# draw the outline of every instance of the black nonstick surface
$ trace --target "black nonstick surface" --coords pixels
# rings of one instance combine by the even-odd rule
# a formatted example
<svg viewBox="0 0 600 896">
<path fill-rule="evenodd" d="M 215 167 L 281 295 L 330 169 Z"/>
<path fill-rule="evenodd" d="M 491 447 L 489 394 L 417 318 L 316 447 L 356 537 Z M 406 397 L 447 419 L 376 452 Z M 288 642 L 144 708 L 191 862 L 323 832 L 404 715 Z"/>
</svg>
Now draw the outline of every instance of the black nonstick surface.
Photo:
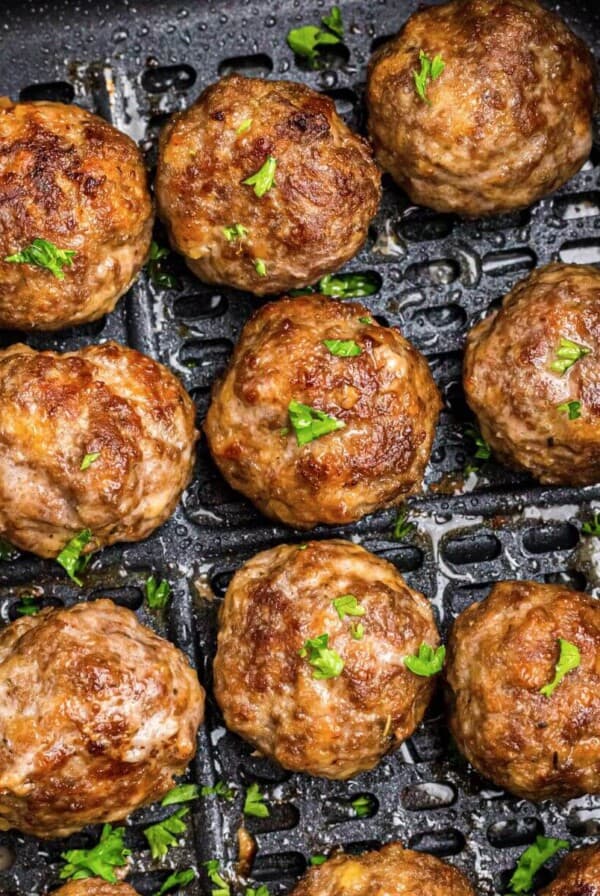
<svg viewBox="0 0 600 896">
<path fill-rule="evenodd" d="M 558 489 L 540 487 L 493 464 L 462 482 L 460 474 L 474 449 L 465 431 L 469 418 L 460 386 L 461 354 L 467 329 L 533 266 L 556 260 L 600 265 L 600 146 L 596 144 L 590 161 L 559 193 L 522 212 L 474 223 L 412 207 L 406 197 L 389 183 L 366 247 L 345 269 L 377 272 L 382 284 L 377 294 L 364 300 L 381 322 L 398 326 L 426 355 L 446 400 L 424 494 L 410 503 L 416 530 L 401 542 L 391 538 L 392 513 L 381 513 L 343 530 L 318 529 L 315 537 L 346 536 L 393 561 L 412 586 L 429 595 L 444 631 L 463 607 L 485 595 L 493 581 L 513 577 L 565 582 L 593 593 L 600 584 L 600 541 L 581 534 L 581 526 L 600 505 L 600 488 Z M 313 855 L 341 846 L 356 851 L 398 839 L 414 848 L 435 853 L 465 870 L 480 896 L 503 892 L 519 853 L 539 834 L 565 837 L 576 847 L 600 836 L 600 798 L 534 805 L 500 792 L 467 767 L 449 741 L 438 700 L 414 737 L 375 771 L 343 784 L 292 775 L 252 755 L 250 748 L 225 730 L 211 696 L 192 778 L 205 785 L 222 778 L 238 788 L 233 803 L 206 798 L 193 805 L 189 837 L 160 866 L 151 862 L 142 827 L 170 812 L 153 807 L 138 812 L 127 823 L 127 840 L 134 853 L 129 880 L 141 895 L 154 893 L 172 868 L 199 867 L 200 879 L 185 890 L 192 896 L 211 891 L 200 863 L 215 857 L 231 876 L 232 892 L 244 892 L 235 870 L 244 786 L 258 780 L 272 812 L 267 819 L 246 818 L 245 826 L 257 845 L 250 880 L 267 884 L 272 894 L 288 891 Z M 317 22 L 329 5 L 301 0 L 205 2 L 201 0 L 115 0 L 43 3 L 3 0 L 0 4 L 0 96 L 75 102 L 102 115 L 140 142 L 153 166 L 157 133 L 169 114 L 189 104 L 205 86 L 227 72 L 301 80 L 333 97 L 341 114 L 353 127 L 362 128 L 365 68 L 371 49 L 399 27 L 417 5 L 413 0 L 342 1 L 347 47 L 321 72 L 300 68 L 284 40 L 289 27 Z M 300 540 L 299 534 L 266 522 L 218 477 L 202 444 L 194 480 L 172 520 L 144 544 L 112 547 L 93 560 L 82 591 L 71 585 L 57 565 L 24 555 L 0 563 L 0 621 L 14 619 L 19 593 L 35 591 L 46 605 L 62 605 L 106 595 L 138 612 L 140 619 L 187 651 L 209 692 L 217 610 L 233 571 L 251 554 L 286 540 Z M 213 384 L 256 301 L 247 295 L 208 287 L 189 276 L 175 258 L 181 289 L 156 290 L 143 275 L 114 314 L 99 323 L 49 336 L 0 333 L 0 347 L 22 340 L 38 348 L 72 349 L 110 338 L 125 342 L 171 366 L 192 393 L 202 420 Z M 96 828 L 62 841 L 41 842 L 12 833 L 0 834 L 0 896 L 35 896 L 57 886 L 62 850 L 95 842 Z M 594 0 L 549 3 L 599 54 L 600 5 Z M 143 583 L 151 572 L 172 582 L 174 597 L 165 615 L 151 614 L 143 604 Z M 350 801 L 363 794 L 372 796 L 370 818 L 356 819 Z"/>
</svg>

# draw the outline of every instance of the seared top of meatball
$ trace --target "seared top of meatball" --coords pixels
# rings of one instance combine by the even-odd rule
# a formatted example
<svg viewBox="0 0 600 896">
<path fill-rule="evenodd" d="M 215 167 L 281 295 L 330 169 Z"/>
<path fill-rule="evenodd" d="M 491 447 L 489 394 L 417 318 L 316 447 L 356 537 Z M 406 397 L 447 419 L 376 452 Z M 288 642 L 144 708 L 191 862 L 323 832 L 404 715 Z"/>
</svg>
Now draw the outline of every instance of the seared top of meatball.
<svg viewBox="0 0 600 896">
<path fill-rule="evenodd" d="M 591 846 L 590 847 L 573 851 L 563 860 L 556 878 L 552 883 L 540 892 L 539 896 L 600 896 L 600 846 Z"/>
<path fill-rule="evenodd" d="M 369 221 L 376 212 L 380 196 L 380 175 L 367 142 L 352 132 L 338 116 L 332 100 L 300 83 L 246 78 L 232 74 L 207 88 L 192 108 L 174 117 L 162 134 L 157 183 L 158 208 L 168 224 L 174 247 L 198 265 L 191 267 L 210 282 L 227 282 L 261 295 L 309 285 L 350 258 L 364 241 Z M 270 157 L 275 163 L 272 184 L 258 197 L 253 186 L 243 182 L 260 170 Z M 229 240 L 223 228 L 241 225 L 247 232 Z M 257 271 L 256 261 L 263 260 L 266 272 Z"/>
<path fill-rule="evenodd" d="M 589 483 L 600 479 L 600 271 L 588 266 L 552 264 L 538 270 L 516 286 L 505 298 L 502 307 L 473 328 L 467 339 L 464 381 L 468 401 L 477 416 L 484 436 L 501 459 L 528 469 L 545 482 Z"/>
<path fill-rule="evenodd" d="M 387 896 L 415 896 L 420 893 L 429 896 L 474 896 L 474 892 L 462 873 L 450 865 L 429 854 L 405 849 L 398 843 L 392 843 L 380 849 L 354 856 L 343 854 L 330 859 L 322 865 L 309 871 L 294 890 L 292 896 L 372 896 L 381 894 Z"/>
<path fill-rule="evenodd" d="M 66 836 L 88 824 L 122 819 L 142 804 L 157 800 L 173 785 L 173 776 L 182 772 L 195 753 L 197 727 L 203 719 L 204 693 L 184 654 L 137 621 L 133 613 L 104 599 L 19 619 L 0 631 L 0 830 L 13 828 L 42 837 Z"/>
<path fill-rule="evenodd" d="M 52 329 L 96 318 L 107 311 L 127 288 L 144 261 L 151 240 L 152 208 L 142 156 L 135 142 L 102 119 L 74 105 L 47 102 L 15 103 L 0 100 L 0 325 Z M 71 266 L 64 268 L 64 280 L 57 279 L 49 270 L 29 264 L 10 263 L 3 260 L 23 250 L 40 237 L 61 249 L 75 251 Z"/>
<path fill-rule="evenodd" d="M 90 878 L 82 880 L 71 881 L 58 890 L 52 892 L 51 896 L 137 896 L 137 892 L 125 883 L 111 884 L 99 878 Z"/>
<path fill-rule="evenodd" d="M 422 642 L 434 647 L 440 642 L 429 603 L 422 595 L 410 589 L 392 564 L 347 541 L 333 540 L 309 543 L 305 546 L 283 545 L 256 555 L 237 572 L 229 586 L 220 617 L 218 648 L 215 664 L 215 692 L 228 726 L 257 745 L 263 754 L 274 757 L 285 767 L 334 778 L 348 777 L 373 766 L 384 753 L 412 734 L 423 715 L 434 686 L 434 679 L 416 676 L 403 664 L 406 657 L 417 653 Z M 336 652 L 343 665 L 321 670 L 306 642 L 327 635 L 326 650 Z M 351 611 L 333 601 L 350 595 Z M 337 673 L 320 677 L 322 671 Z"/>
<path fill-rule="evenodd" d="M 320 523 L 345 523 L 385 506 L 395 505 L 419 488 L 428 459 L 441 402 L 426 361 L 398 330 L 378 325 L 361 304 L 331 300 L 318 294 L 270 303 L 258 310 L 246 325 L 223 380 L 218 384 L 204 425 L 211 452 L 230 483 L 252 499 L 268 515 L 304 529 Z M 300 446 L 287 412 L 293 400 L 338 420 L 338 428 Z M 336 339 L 351 342 L 352 356 L 336 356 L 323 342 Z"/>
<path fill-rule="evenodd" d="M 38 352 L 20 343 L 0 352 L 0 532 L 18 547 L 54 558 L 69 539 L 87 527 L 94 533 L 88 551 L 116 541 L 142 539 L 168 517 L 191 474 L 195 437 L 193 403 L 175 376 L 165 367 L 128 347 L 109 342 L 70 353 Z M 88 454 L 99 456 L 82 471 L 82 462 Z"/>
<path fill-rule="evenodd" d="M 558 586 L 522 581 L 507 581 L 495 585 L 487 599 L 462 611 L 450 634 L 446 669 L 450 703 L 450 726 L 459 746 L 476 769 L 506 789 L 526 798 L 567 797 L 586 792 L 600 792 L 600 704 L 597 697 L 600 684 L 600 602 L 587 595 Z M 560 654 L 560 638 L 576 647 L 581 660 L 547 696 L 541 689 L 553 682 Z"/>
</svg>

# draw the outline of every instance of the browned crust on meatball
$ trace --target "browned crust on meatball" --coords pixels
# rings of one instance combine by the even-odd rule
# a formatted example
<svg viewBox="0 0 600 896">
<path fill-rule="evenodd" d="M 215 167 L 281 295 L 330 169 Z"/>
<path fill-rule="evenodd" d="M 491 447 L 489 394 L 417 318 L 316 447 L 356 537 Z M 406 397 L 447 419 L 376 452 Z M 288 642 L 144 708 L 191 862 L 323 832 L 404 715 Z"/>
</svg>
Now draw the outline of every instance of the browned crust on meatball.
<svg viewBox="0 0 600 896">
<path fill-rule="evenodd" d="M 58 890 L 52 892 L 51 896 L 137 896 L 137 892 L 125 883 L 112 884 L 98 878 L 89 878 L 83 880 L 71 881 Z"/>
<path fill-rule="evenodd" d="M 597 697 L 600 684 L 600 603 L 587 595 L 560 587 L 524 581 L 506 581 L 495 586 L 487 600 L 469 607 L 456 620 L 449 639 L 446 672 L 448 689 L 450 729 L 460 750 L 480 773 L 507 790 L 525 799 L 568 798 L 600 791 L 600 704 Z M 543 695 L 539 690 L 553 679 L 559 652 L 559 637 L 576 645 L 581 653 L 581 666 L 567 674 L 550 698 Z"/>
<path fill-rule="evenodd" d="M 204 691 L 183 653 L 139 623 L 133 613 L 104 599 L 66 609 L 42 611 L 39 615 L 19 619 L 0 632 L 0 830 L 16 829 L 43 838 L 64 837 L 88 824 L 122 819 L 141 805 L 157 800 L 172 787 L 174 776 L 182 773 L 195 753 L 197 730 L 204 716 Z"/>
<path fill-rule="evenodd" d="M 332 100 L 299 83 L 246 78 L 233 74 L 208 87 L 190 109 L 174 117 L 162 133 L 156 187 L 159 212 L 169 229 L 172 245 L 183 254 L 194 273 L 208 283 L 220 283 L 264 295 L 310 285 L 354 256 L 367 236 L 368 226 L 377 209 L 380 197 L 380 175 L 367 142 L 349 130 L 337 114 Z M 260 169 L 269 155 L 277 160 L 274 186 L 260 198 L 243 181 Z M 241 223 L 248 231 L 245 237 L 228 242 L 222 228 Z M 257 259 L 264 260 L 267 276 L 260 276 L 254 267 Z M 241 134 L 237 129 L 248 119 L 253 124 Z"/>
<path fill-rule="evenodd" d="M 591 124 L 595 90 L 593 61 L 588 49 L 557 16 L 532 0 L 455 0 L 444 5 L 426 8 L 412 15 L 400 33 L 376 53 L 370 64 L 367 95 L 369 127 L 379 163 L 407 192 L 414 202 L 442 211 L 452 211 L 473 217 L 526 206 L 556 189 L 576 173 L 588 156 L 592 145 Z M 428 84 L 429 105 L 416 92 L 413 73 L 420 70 L 419 51 L 424 50 L 431 60 L 439 53 L 446 65 L 442 75 Z"/>
<path fill-rule="evenodd" d="M 88 551 L 119 541 L 137 541 L 146 537 L 169 517 L 191 476 L 197 434 L 194 427 L 195 413 L 193 403 L 176 377 L 162 365 L 128 347 L 110 342 L 69 353 L 37 352 L 19 343 L 0 353 L 0 534 L 18 547 L 46 557 L 55 557 L 70 539 L 87 527 L 94 533 Z M 80 470 L 86 453 L 100 455 L 88 469 Z"/>
<path fill-rule="evenodd" d="M 287 769 L 341 780 L 373 767 L 383 756 L 411 735 L 421 720 L 435 687 L 434 679 L 415 676 L 404 664 L 405 657 L 417 653 L 421 643 L 438 646 L 439 638 L 430 605 L 422 595 L 410 589 L 392 564 L 347 541 L 310 542 L 307 546 L 283 545 L 256 555 L 237 572 L 229 587 L 221 610 L 217 653 L 214 664 L 214 692 L 228 727 L 252 743 L 264 755 L 274 759 Z M 314 679 L 312 665 L 298 654 L 306 640 L 329 634 L 329 647 L 339 653 L 345 664 L 340 677 L 321 680 Z M 362 617 L 340 619 L 331 601 L 347 593 L 355 596 L 365 612 Z M 362 640 L 352 638 L 351 624 L 358 622 L 365 626 Z"/>
<path fill-rule="evenodd" d="M 600 847 L 595 846 L 573 851 L 563 860 L 555 880 L 540 892 L 539 896 L 600 896 Z"/>
<path fill-rule="evenodd" d="M 426 361 L 398 330 L 360 321 L 369 311 L 357 303 L 336 302 L 318 294 L 266 304 L 247 323 L 224 378 L 215 388 L 204 427 L 211 453 L 228 483 L 251 499 L 264 514 L 300 528 L 312 528 L 318 523 L 348 523 L 378 509 L 399 504 L 421 487 L 423 474 L 428 461 L 441 402 Z M 299 447 L 294 433 L 289 427 L 288 406 L 292 399 L 321 410 L 343 422 L 345 427 Z M 334 357 L 323 344 L 323 339 L 353 339 L 363 350 L 359 356 L 346 358 Z"/>
<path fill-rule="evenodd" d="M 462 873 L 450 865 L 429 854 L 404 849 L 400 843 L 392 843 L 380 849 L 354 856 L 342 854 L 330 859 L 322 865 L 309 871 L 292 892 L 292 896 L 368 896 L 381 893 L 387 896 L 415 896 L 420 893 L 429 896 L 474 896 L 474 891 Z"/>
<path fill-rule="evenodd" d="M 133 141 L 100 118 L 76 106 L 47 102 L 17 103 L 0 103 L 0 326 L 7 328 L 53 330 L 98 319 L 112 309 L 134 280 L 145 261 L 150 246 L 153 212 L 142 155 Z M 30 264 L 5 263 L 4 258 L 25 249 L 36 238 L 44 238 L 62 249 L 76 251 L 72 266 L 64 268 L 64 280 L 57 279 L 50 271 Z"/>
<path fill-rule="evenodd" d="M 533 272 L 505 297 L 502 308 L 475 326 L 468 335 L 464 365 L 464 386 L 468 403 L 477 416 L 482 433 L 499 459 L 507 465 L 527 470 L 544 483 L 582 485 L 600 482 L 600 272 L 589 266 L 553 264 Z M 551 369 L 561 338 L 567 338 L 590 349 L 590 353 L 578 361 L 563 375 Z M 573 400 L 581 401 L 580 418 L 573 420 L 557 407 Z"/>
</svg>

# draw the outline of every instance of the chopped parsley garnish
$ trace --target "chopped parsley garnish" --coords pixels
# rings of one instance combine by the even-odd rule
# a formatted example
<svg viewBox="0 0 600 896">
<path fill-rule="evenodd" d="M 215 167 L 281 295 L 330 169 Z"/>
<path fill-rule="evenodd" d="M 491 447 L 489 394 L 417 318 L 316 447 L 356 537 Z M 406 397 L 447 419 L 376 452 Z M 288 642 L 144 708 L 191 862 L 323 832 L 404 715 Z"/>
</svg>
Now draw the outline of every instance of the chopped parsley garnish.
<svg viewBox="0 0 600 896">
<path fill-rule="evenodd" d="M 255 259 L 255 269 L 258 275 L 264 277 L 267 273 L 267 269 L 264 260 L 260 259 Z"/>
<path fill-rule="evenodd" d="M 170 848 L 178 845 L 178 835 L 185 833 L 187 829 L 187 824 L 182 820 L 189 812 L 188 807 L 182 807 L 169 817 L 163 821 L 150 826 L 144 829 L 143 833 L 150 847 L 152 858 L 156 860 L 164 858 Z"/>
<path fill-rule="evenodd" d="M 101 452 L 86 453 L 80 465 L 80 470 L 83 471 L 87 470 L 89 467 L 99 459 Z"/>
<path fill-rule="evenodd" d="M 343 39 L 344 33 L 344 27 L 340 8 L 337 6 L 333 6 L 330 13 L 322 18 L 322 23 L 334 33 Z"/>
<path fill-rule="evenodd" d="M 165 807 L 173 804 L 177 804 L 192 801 L 198 799 L 200 795 L 200 789 L 198 785 L 194 784 L 179 784 L 170 790 L 161 801 L 161 806 Z"/>
<path fill-rule="evenodd" d="M 569 842 L 561 839 L 538 836 L 533 844 L 526 849 L 520 857 L 515 870 L 509 883 L 510 892 L 517 894 L 530 892 L 533 888 L 535 875 L 541 867 L 561 849 L 569 847 Z"/>
<path fill-rule="evenodd" d="M 561 337 L 559 346 L 555 353 L 555 358 L 550 365 L 551 370 L 563 376 L 578 360 L 591 353 L 591 349 L 563 337 Z"/>
<path fill-rule="evenodd" d="M 298 445 L 302 446 L 320 437 L 345 427 L 344 422 L 317 409 L 301 403 L 293 399 L 288 406 L 289 419 L 295 433 Z"/>
<path fill-rule="evenodd" d="M 30 616 L 37 615 L 41 610 L 36 598 L 32 595 L 23 595 L 16 607 L 16 613 L 20 616 Z"/>
<path fill-rule="evenodd" d="M 362 623 L 358 623 L 354 624 L 351 624 L 351 635 L 353 639 L 359 641 L 363 639 L 365 630 Z"/>
<path fill-rule="evenodd" d="M 230 886 L 221 874 L 220 867 L 218 860 L 214 859 L 204 863 L 209 879 L 214 886 L 211 891 L 212 896 L 230 896 Z"/>
<path fill-rule="evenodd" d="M 581 411 L 582 403 L 577 400 L 571 400 L 573 401 L 566 402 L 558 406 L 557 408 L 559 412 L 568 414 L 568 420 L 575 420 L 581 418 Z"/>
<path fill-rule="evenodd" d="M 274 184 L 275 174 L 277 164 L 277 160 L 273 156 L 268 156 L 261 168 L 249 177 L 242 181 L 243 184 L 253 186 L 255 195 L 260 198 L 268 192 Z"/>
<path fill-rule="evenodd" d="M 468 425 L 465 430 L 465 435 L 474 442 L 475 451 L 473 456 L 475 460 L 479 460 L 484 463 L 490 460 L 492 452 L 490 446 L 478 430 L 474 425 Z M 465 474 L 476 473 L 480 471 L 482 465 L 472 461 L 465 466 Z"/>
<path fill-rule="evenodd" d="M 311 866 L 318 866 L 323 864 L 327 859 L 326 855 L 320 854 L 316 854 L 310 858 L 309 862 Z"/>
<path fill-rule="evenodd" d="M 362 795 L 356 798 L 351 803 L 352 807 L 357 817 L 361 818 L 369 816 L 372 810 L 372 803 L 370 797 Z"/>
<path fill-rule="evenodd" d="M 261 885 L 257 888 L 246 887 L 245 892 L 245 896 L 270 896 L 270 892 L 265 885 Z"/>
<path fill-rule="evenodd" d="M 341 11 L 338 6 L 334 6 L 329 14 L 323 17 L 321 21 L 324 28 L 312 25 L 303 26 L 289 31 L 287 37 L 287 43 L 296 55 L 306 59 L 313 68 L 319 67 L 320 59 L 319 54 L 323 47 L 339 44 L 344 36 L 344 29 Z"/>
<path fill-rule="evenodd" d="M 180 285 L 177 277 L 165 269 L 164 261 L 171 255 L 169 248 L 161 247 L 154 241 L 152 241 L 150 249 L 149 259 L 147 265 L 148 274 L 153 285 L 164 288 L 177 289 Z"/>
<path fill-rule="evenodd" d="M 596 512 L 591 520 L 583 523 L 581 530 L 583 534 L 587 535 L 596 536 L 600 536 L 600 512 Z"/>
<path fill-rule="evenodd" d="M 359 322 L 365 325 L 372 325 L 374 321 L 372 317 L 361 317 L 357 320 L 359 320 Z"/>
<path fill-rule="evenodd" d="M 164 896 L 164 894 L 178 887 L 185 887 L 197 877 L 196 871 L 192 868 L 190 868 L 183 870 L 174 872 L 168 876 L 160 888 L 154 896 Z"/>
<path fill-rule="evenodd" d="M 419 72 L 413 70 L 413 76 L 417 93 L 422 100 L 431 106 L 431 102 L 427 95 L 427 90 L 430 82 L 436 80 L 441 75 L 445 68 L 445 63 L 439 54 L 431 60 L 423 50 L 419 50 L 419 60 L 421 67 Z"/>
<path fill-rule="evenodd" d="M 318 282 L 318 290 L 321 294 L 336 298 L 346 299 L 363 297 L 375 294 L 379 288 L 379 280 L 376 274 L 349 273 L 348 274 L 326 275 Z"/>
<path fill-rule="evenodd" d="M 344 662 L 337 652 L 328 647 L 329 635 L 325 633 L 313 639 L 307 639 L 302 647 L 298 652 L 301 657 L 307 659 L 309 663 L 313 668 L 313 678 L 319 680 L 334 678 L 341 676 L 344 666 Z"/>
<path fill-rule="evenodd" d="M 265 798 L 261 793 L 258 783 L 252 783 L 246 792 L 243 810 L 244 814 L 260 818 L 264 818 L 269 817 L 270 813 L 268 806 L 265 803 Z"/>
<path fill-rule="evenodd" d="M 60 879 L 71 879 L 76 880 L 94 877 L 99 877 L 110 883 L 117 883 L 117 878 L 114 872 L 114 868 L 127 866 L 127 858 L 132 852 L 125 847 L 124 839 L 125 827 L 114 828 L 109 824 L 104 824 L 98 844 L 90 849 L 75 849 L 62 853 L 61 857 L 66 863 L 59 873 Z"/>
<path fill-rule="evenodd" d="M 430 677 L 439 673 L 442 669 L 445 661 L 446 649 L 443 644 L 435 649 L 424 643 L 422 643 L 419 648 L 417 656 L 406 656 L 403 662 L 412 673 L 421 677 Z"/>
<path fill-rule="evenodd" d="M 248 118 L 241 122 L 241 123 L 236 130 L 236 135 L 241 135 L 246 132 L 251 128 L 253 122 L 253 118 Z"/>
<path fill-rule="evenodd" d="M 403 508 L 398 510 L 396 520 L 395 520 L 392 532 L 392 537 L 396 540 L 401 540 L 408 537 L 415 529 L 416 527 L 414 523 L 408 521 L 408 510 Z"/>
<path fill-rule="evenodd" d="M 90 529 L 85 529 L 72 539 L 66 545 L 56 558 L 56 560 L 63 568 L 74 582 L 81 587 L 83 583 L 79 577 L 80 574 L 84 572 L 91 558 L 91 555 L 82 555 L 82 552 L 92 539 L 92 533 Z"/>
<path fill-rule="evenodd" d="M 549 683 L 540 689 L 540 693 L 549 698 L 560 684 L 569 672 L 579 668 L 581 661 L 581 655 L 577 646 L 559 637 L 559 646 L 560 650 L 553 680 Z"/>
<path fill-rule="evenodd" d="M 218 780 L 214 786 L 210 786 L 206 785 L 201 787 L 200 793 L 202 797 L 213 795 L 229 801 L 234 799 L 234 790 L 226 785 L 224 781 Z"/>
<path fill-rule="evenodd" d="M 358 356 L 362 353 L 362 349 L 354 340 L 327 339 L 322 342 L 333 356 L 344 358 Z"/>
<path fill-rule="evenodd" d="M 64 250 L 59 248 L 51 242 L 41 238 L 37 238 L 26 248 L 12 255 L 5 257 L 4 261 L 9 263 L 28 264 L 47 269 L 59 280 L 64 280 L 65 276 L 63 268 L 72 266 L 76 252 L 72 250 Z"/>
<path fill-rule="evenodd" d="M 233 242 L 239 239 L 243 239 L 247 235 L 248 231 L 246 227 L 238 223 L 236 223 L 230 226 L 222 228 L 226 238 L 229 242 Z"/>
<path fill-rule="evenodd" d="M 171 592 L 170 584 L 164 579 L 158 583 L 152 574 L 146 581 L 145 586 L 146 594 L 146 598 L 148 605 L 151 609 L 163 609 L 167 606 Z"/>
<path fill-rule="evenodd" d="M 365 610 L 359 603 L 356 597 L 351 594 L 345 594 L 333 600 L 332 603 L 341 621 L 345 620 L 345 616 L 360 617 L 365 614 Z"/>
</svg>

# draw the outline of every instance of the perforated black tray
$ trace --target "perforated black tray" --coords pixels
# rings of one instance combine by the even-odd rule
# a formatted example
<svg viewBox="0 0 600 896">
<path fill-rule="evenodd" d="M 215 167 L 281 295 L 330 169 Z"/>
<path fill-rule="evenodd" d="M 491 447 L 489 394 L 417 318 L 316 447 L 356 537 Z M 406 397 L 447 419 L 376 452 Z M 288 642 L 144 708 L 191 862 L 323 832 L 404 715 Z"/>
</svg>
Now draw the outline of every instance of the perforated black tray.
<svg viewBox="0 0 600 896">
<path fill-rule="evenodd" d="M 462 470 L 472 450 L 464 428 L 469 418 L 460 386 L 461 351 L 468 328 L 519 279 L 536 265 L 555 260 L 600 264 L 600 148 L 596 145 L 590 161 L 557 195 L 515 215 L 469 223 L 416 208 L 389 182 L 366 247 L 347 269 L 377 272 L 382 288 L 366 302 L 380 321 L 398 326 L 426 354 L 446 400 L 427 481 L 447 483 L 411 502 L 417 531 L 400 543 L 390 537 L 393 513 L 378 514 L 349 529 L 317 531 L 318 538 L 340 533 L 391 559 L 414 587 L 429 595 L 444 631 L 460 609 L 486 594 L 492 582 L 509 577 L 565 582 L 592 591 L 600 584 L 600 543 L 581 534 L 581 524 L 600 503 L 600 488 L 548 490 L 491 464 L 452 491 L 453 474 Z M 268 819 L 245 819 L 258 847 L 251 876 L 277 893 L 290 888 L 311 855 L 342 846 L 353 851 L 395 839 L 444 857 L 466 871 L 481 896 L 502 892 L 519 853 L 539 833 L 567 837 L 575 847 L 600 835 L 600 797 L 537 806 L 500 793 L 470 770 L 450 746 L 438 703 L 414 737 L 375 771 L 344 784 L 291 775 L 251 755 L 250 748 L 225 730 L 211 698 L 192 777 L 204 784 L 221 778 L 238 786 L 233 804 L 206 798 L 193 807 L 193 832 L 162 866 L 152 864 L 141 829 L 165 813 L 156 807 L 140 811 L 128 822 L 127 840 L 135 853 L 130 881 L 142 895 L 154 892 L 172 869 L 216 858 L 234 875 L 243 786 L 258 779 L 272 811 Z M 413 0 L 342 1 L 349 56 L 340 55 L 329 69 L 316 72 L 299 69 L 284 37 L 294 24 L 317 22 L 327 5 L 315 2 L 252 0 L 207 3 L 200 0 L 115 0 L 43 3 L 5 0 L 0 5 L 0 95 L 73 101 L 106 117 L 141 143 L 152 167 L 157 133 L 169 114 L 192 101 L 203 87 L 228 71 L 301 80 L 332 95 L 343 118 L 360 129 L 366 62 L 373 46 L 397 29 L 417 5 Z M 55 564 L 26 556 L 0 563 L 0 621 L 14 619 L 18 594 L 35 589 L 47 606 L 107 595 L 139 612 L 140 619 L 182 647 L 196 664 L 209 693 L 217 609 L 233 571 L 253 553 L 295 536 L 283 527 L 269 524 L 222 483 L 201 445 L 195 478 L 173 519 L 144 544 L 113 547 L 93 560 L 83 591 L 71 586 Z M 211 383 L 223 366 L 255 301 L 247 295 L 205 287 L 180 268 L 181 290 L 155 290 L 143 276 L 114 314 L 97 324 L 51 336 L 0 333 L 0 347 L 21 339 L 38 348 L 71 349 L 110 338 L 125 342 L 161 360 L 179 374 L 197 402 L 199 420 L 205 415 Z M 96 841 L 98 829 L 62 841 L 43 843 L 11 833 L 0 836 L 0 896 L 35 896 L 57 885 L 62 850 Z M 599 54 L 600 8 L 596 0 L 551 4 Z M 143 583 L 151 571 L 170 580 L 175 596 L 165 616 L 150 615 L 143 605 Z M 355 819 L 349 802 L 359 794 L 372 795 L 372 816 Z M 210 889 L 204 873 L 185 893 L 195 896 Z"/>
</svg>

